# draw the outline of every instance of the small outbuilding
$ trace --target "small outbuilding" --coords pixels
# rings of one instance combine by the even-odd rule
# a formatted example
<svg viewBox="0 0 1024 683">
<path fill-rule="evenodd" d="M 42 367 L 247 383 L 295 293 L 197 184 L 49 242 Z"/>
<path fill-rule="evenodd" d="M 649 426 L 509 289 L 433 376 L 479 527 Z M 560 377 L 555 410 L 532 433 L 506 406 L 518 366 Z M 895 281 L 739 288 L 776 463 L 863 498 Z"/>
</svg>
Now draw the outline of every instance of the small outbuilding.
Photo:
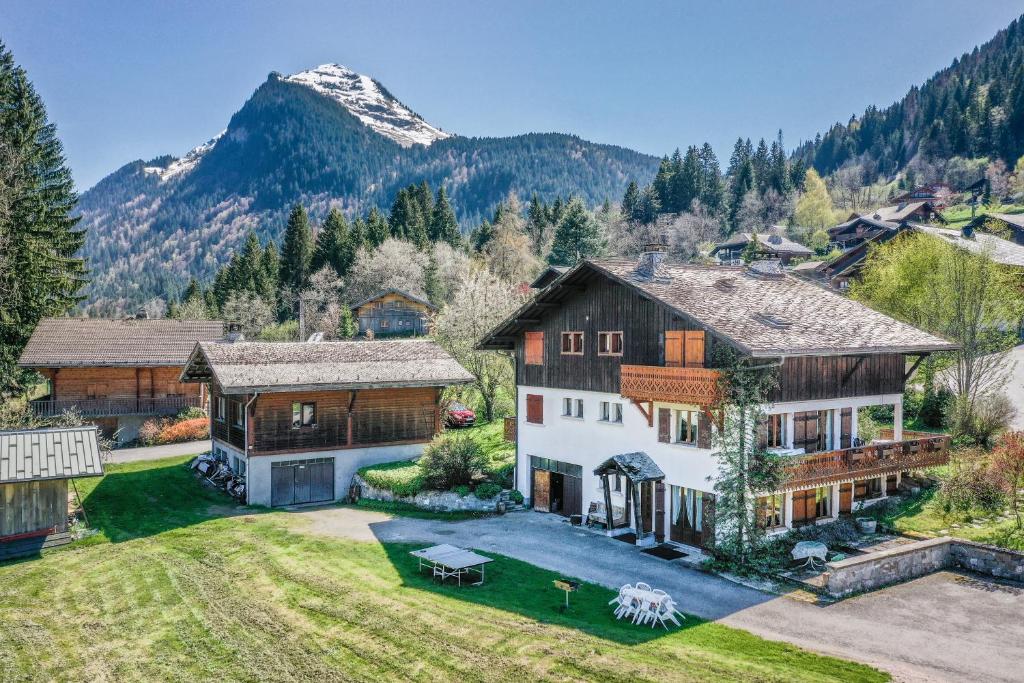
<svg viewBox="0 0 1024 683">
<path fill-rule="evenodd" d="M 68 482 L 74 478 L 102 476 L 103 472 L 97 426 L 0 432 L 0 561 L 35 554 L 44 548 L 65 544 L 72 540 L 68 530 Z"/>
<path fill-rule="evenodd" d="M 363 336 L 372 331 L 374 337 L 399 336 L 423 336 L 429 333 L 431 315 L 436 312 L 436 307 L 424 298 L 396 289 L 388 289 L 358 303 L 351 308 L 358 323 L 358 333 Z"/>
</svg>

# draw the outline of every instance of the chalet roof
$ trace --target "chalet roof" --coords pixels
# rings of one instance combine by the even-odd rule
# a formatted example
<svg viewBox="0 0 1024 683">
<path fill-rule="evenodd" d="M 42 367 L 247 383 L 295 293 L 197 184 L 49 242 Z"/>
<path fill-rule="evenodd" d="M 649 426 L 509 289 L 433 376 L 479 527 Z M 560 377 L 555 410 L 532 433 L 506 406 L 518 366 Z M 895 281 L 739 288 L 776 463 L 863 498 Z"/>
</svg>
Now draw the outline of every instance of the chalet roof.
<svg viewBox="0 0 1024 683">
<path fill-rule="evenodd" d="M 773 233 L 757 234 L 757 239 L 762 251 L 773 253 L 787 253 L 795 255 L 808 256 L 814 252 L 805 246 L 778 234 Z M 723 248 L 746 246 L 754 238 L 752 233 L 741 232 L 716 245 L 709 254 L 713 255 Z"/>
<path fill-rule="evenodd" d="M 9 431 L 0 432 L 0 484 L 94 476 L 101 476 L 103 472 L 100 449 L 97 437 L 97 426 L 70 428 Z"/>
<path fill-rule="evenodd" d="M 813 261 L 808 261 L 792 266 L 791 271 L 797 272 L 814 271 L 824 264 L 824 261 L 818 260 Z"/>
<path fill-rule="evenodd" d="M 997 263 L 1018 267 L 1024 267 L 1024 246 L 1018 244 L 987 233 L 975 230 L 970 237 L 965 237 L 960 230 L 941 228 L 933 226 L 917 224 L 911 224 L 912 228 L 921 232 L 939 237 L 956 246 L 964 248 L 973 253 L 985 255 Z"/>
<path fill-rule="evenodd" d="M 661 264 L 655 278 L 644 278 L 637 273 L 635 260 L 605 259 L 582 262 L 553 285 L 543 291 L 484 338 L 478 347 L 490 349 L 512 349 L 518 336 L 568 293 L 577 291 L 591 279 L 602 276 L 639 291 L 642 296 L 659 302 L 678 314 L 694 321 L 746 354 L 758 357 L 887 353 L 911 353 L 954 349 L 954 344 L 877 312 L 853 300 L 828 291 L 806 280 L 782 273 L 758 273 L 744 267 L 710 266 L 691 264 Z"/>
<path fill-rule="evenodd" d="M 395 288 L 391 288 L 379 292 L 355 304 L 350 307 L 354 310 L 366 304 L 381 298 L 389 294 L 396 294 L 427 307 L 432 310 L 437 310 L 435 306 L 427 300 L 421 297 L 411 294 L 406 291 Z"/>
<path fill-rule="evenodd" d="M 898 229 L 900 224 L 897 222 L 887 221 L 875 218 L 871 215 L 864 215 L 852 214 L 848 220 L 830 228 L 826 231 L 833 237 L 854 227 L 861 222 L 880 230 L 894 230 Z"/>
<path fill-rule="evenodd" d="M 593 471 L 595 475 L 619 471 L 634 483 L 659 480 L 664 479 L 665 475 L 659 466 L 644 452 L 634 452 L 612 456 Z"/>
<path fill-rule="evenodd" d="M 564 266 L 549 265 L 528 285 L 532 289 L 542 289 L 566 272 L 568 268 Z"/>
<path fill-rule="evenodd" d="M 225 326 L 222 321 L 155 319 L 44 318 L 37 325 L 19 360 L 21 367 L 95 367 L 182 366 L 197 342 L 222 338 Z"/>
<path fill-rule="evenodd" d="M 1016 214 L 994 213 L 982 214 L 971 221 L 971 225 L 981 225 L 989 218 L 994 218 L 1002 221 L 1019 229 L 1024 230 L 1024 213 Z"/>
<path fill-rule="evenodd" d="M 370 341 L 320 342 L 199 342 L 180 376 L 183 382 L 215 381 L 226 394 L 395 387 L 429 387 L 468 383 L 474 378 L 449 354 L 434 342 L 425 340 L 376 340 Z"/>
</svg>

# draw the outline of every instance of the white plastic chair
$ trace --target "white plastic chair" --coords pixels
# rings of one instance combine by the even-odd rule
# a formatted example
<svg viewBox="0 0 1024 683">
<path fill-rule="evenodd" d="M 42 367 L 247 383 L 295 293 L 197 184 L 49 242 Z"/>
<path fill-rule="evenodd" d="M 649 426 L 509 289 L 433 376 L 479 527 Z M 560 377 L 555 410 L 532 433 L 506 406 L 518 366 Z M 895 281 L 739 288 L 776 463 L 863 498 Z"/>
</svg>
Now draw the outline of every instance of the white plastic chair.
<svg viewBox="0 0 1024 683">
<path fill-rule="evenodd" d="M 647 584 L 642 582 L 638 582 L 636 585 L 637 590 L 652 591 L 651 587 Z"/>
<path fill-rule="evenodd" d="M 608 605 L 617 604 L 622 604 L 624 597 L 624 593 L 632 588 L 632 584 L 626 584 L 620 587 L 618 595 L 616 597 L 609 601 Z"/>
</svg>

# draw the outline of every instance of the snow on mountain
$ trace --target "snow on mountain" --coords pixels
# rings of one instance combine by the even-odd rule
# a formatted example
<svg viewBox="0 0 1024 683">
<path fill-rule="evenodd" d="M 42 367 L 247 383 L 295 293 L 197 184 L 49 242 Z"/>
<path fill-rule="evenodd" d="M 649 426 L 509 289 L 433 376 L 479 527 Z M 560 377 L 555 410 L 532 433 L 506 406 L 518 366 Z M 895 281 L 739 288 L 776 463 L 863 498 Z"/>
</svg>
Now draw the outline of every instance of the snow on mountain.
<svg viewBox="0 0 1024 683">
<path fill-rule="evenodd" d="M 315 68 L 281 78 L 285 81 L 304 85 L 340 103 L 364 124 L 376 132 L 393 140 L 404 147 L 420 144 L 428 146 L 438 140 L 453 136 L 428 123 L 396 99 L 373 78 L 359 74 L 341 65 L 335 64 L 325 64 Z"/>
<path fill-rule="evenodd" d="M 226 133 L 226 129 L 205 143 L 198 146 L 187 152 L 184 156 L 173 161 L 165 167 L 154 166 L 144 167 L 143 171 L 148 174 L 155 174 L 163 181 L 183 174 L 193 169 L 204 155 L 216 145 L 217 141 Z"/>
</svg>

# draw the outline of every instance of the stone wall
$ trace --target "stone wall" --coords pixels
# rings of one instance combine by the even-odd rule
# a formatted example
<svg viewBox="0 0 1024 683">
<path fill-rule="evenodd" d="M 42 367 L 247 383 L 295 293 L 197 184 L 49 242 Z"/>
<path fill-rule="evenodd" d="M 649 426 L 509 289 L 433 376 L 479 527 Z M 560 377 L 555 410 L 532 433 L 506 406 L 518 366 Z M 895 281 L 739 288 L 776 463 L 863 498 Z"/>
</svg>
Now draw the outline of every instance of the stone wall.
<svg viewBox="0 0 1024 683">
<path fill-rule="evenodd" d="M 958 568 L 997 578 L 1024 581 L 1024 553 L 999 548 L 957 538 L 945 537 L 916 542 L 888 550 L 833 562 L 827 565 L 825 587 L 828 593 L 836 598 L 919 577 L 942 569 Z"/>
<path fill-rule="evenodd" d="M 402 496 L 385 489 L 378 488 L 370 485 L 360 475 L 354 475 L 352 483 L 360 488 L 360 497 L 369 499 L 410 504 L 424 509 L 436 511 L 465 511 L 494 512 L 498 503 L 502 496 L 487 500 L 478 498 L 472 493 L 462 496 L 457 493 L 449 491 L 423 491 L 413 496 Z"/>
</svg>

